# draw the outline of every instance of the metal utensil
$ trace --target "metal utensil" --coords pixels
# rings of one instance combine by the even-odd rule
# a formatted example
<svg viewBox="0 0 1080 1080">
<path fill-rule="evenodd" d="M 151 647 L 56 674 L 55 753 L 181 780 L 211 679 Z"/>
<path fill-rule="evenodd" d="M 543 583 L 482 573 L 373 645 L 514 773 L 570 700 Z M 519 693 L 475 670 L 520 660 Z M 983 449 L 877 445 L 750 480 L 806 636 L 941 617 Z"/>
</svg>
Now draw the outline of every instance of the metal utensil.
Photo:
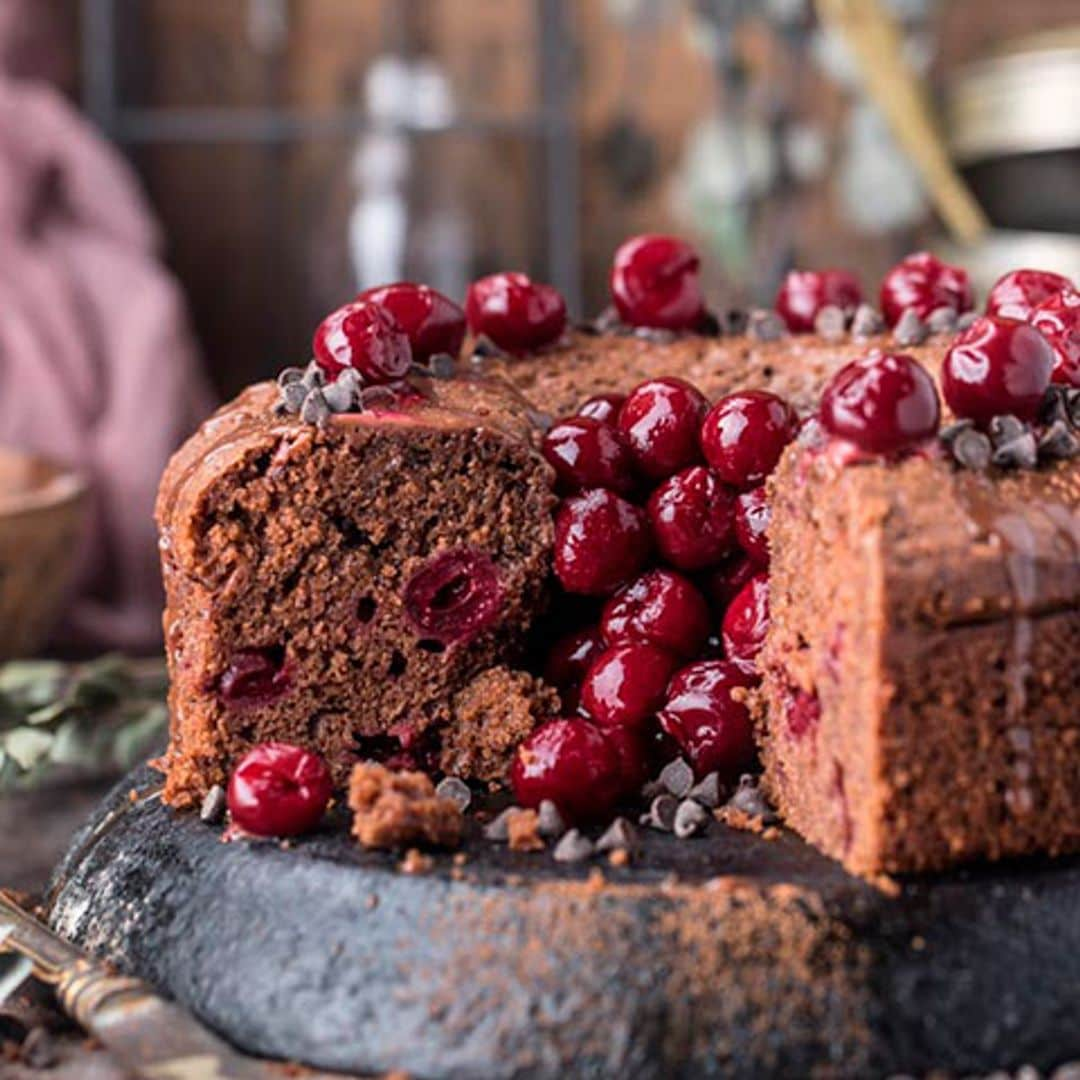
<svg viewBox="0 0 1080 1080">
<path fill-rule="evenodd" d="M 0 999 L 13 992 L 32 976 L 52 987 L 63 1010 L 93 1035 L 113 1054 L 122 1066 L 144 1080 L 267 1080 L 266 1066 L 239 1054 L 178 1006 L 160 997 L 142 981 L 117 975 L 64 941 L 23 909 L 10 892 L 0 889 L 0 953 L 14 953 L 19 958 L 0 982 Z"/>
</svg>

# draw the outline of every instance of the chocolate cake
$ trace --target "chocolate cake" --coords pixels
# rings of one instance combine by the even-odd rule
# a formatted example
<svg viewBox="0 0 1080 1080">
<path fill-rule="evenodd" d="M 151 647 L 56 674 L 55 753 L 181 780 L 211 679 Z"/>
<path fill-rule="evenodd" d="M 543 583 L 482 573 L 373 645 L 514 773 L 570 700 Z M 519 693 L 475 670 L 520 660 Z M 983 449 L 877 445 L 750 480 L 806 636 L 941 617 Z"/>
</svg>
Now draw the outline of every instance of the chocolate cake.
<svg viewBox="0 0 1080 1080">
<path fill-rule="evenodd" d="M 452 722 L 455 698 L 464 703 L 468 723 L 450 744 L 455 765 L 478 761 L 483 774 L 507 747 L 478 721 L 478 693 L 467 690 L 489 667 L 513 660 L 544 600 L 552 533 L 551 471 L 535 449 L 526 403 L 511 388 L 492 380 L 430 378 L 364 389 L 353 403 L 334 400 L 345 380 L 324 388 L 318 374 L 291 372 L 281 383 L 254 385 L 212 417 L 174 457 L 162 481 L 157 507 L 167 604 L 164 620 L 170 676 L 171 738 L 161 765 L 167 773 L 166 801 L 188 806 L 215 784 L 224 783 L 239 754 L 262 741 L 290 742 L 320 751 L 341 786 L 355 761 L 370 756 L 430 766 L 438 762 L 441 730 Z"/>
<path fill-rule="evenodd" d="M 769 792 L 789 824 L 854 871 L 925 871 L 972 859 L 1080 849 L 1080 471 L 1074 463 L 1015 473 L 962 471 L 943 458 L 914 457 L 899 463 L 845 464 L 825 449 L 792 446 L 771 481 L 770 633 L 758 663 L 763 676 L 760 742 Z"/>
</svg>

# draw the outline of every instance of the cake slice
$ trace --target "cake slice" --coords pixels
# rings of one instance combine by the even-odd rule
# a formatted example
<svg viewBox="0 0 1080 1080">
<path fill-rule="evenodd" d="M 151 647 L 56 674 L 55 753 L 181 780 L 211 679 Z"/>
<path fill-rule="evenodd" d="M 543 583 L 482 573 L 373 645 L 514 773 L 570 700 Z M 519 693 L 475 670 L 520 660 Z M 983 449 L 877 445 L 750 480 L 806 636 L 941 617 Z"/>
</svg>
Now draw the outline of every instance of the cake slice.
<svg viewBox="0 0 1080 1080">
<path fill-rule="evenodd" d="M 457 378 L 371 388 L 368 404 L 335 415 L 325 405 L 337 383 L 290 416 L 278 403 L 294 392 L 267 382 L 250 388 L 212 417 L 172 460 L 162 481 L 157 507 L 167 604 L 164 621 L 170 677 L 170 745 L 160 764 L 167 774 L 166 801 L 188 806 L 214 784 L 225 782 L 238 756 L 257 743 L 280 740 L 320 751 L 341 786 L 356 760 L 371 758 L 437 767 L 442 747 L 441 732 L 454 721 L 454 703 L 484 671 L 514 659 L 543 600 L 550 562 L 553 500 L 550 469 L 536 450 L 527 405 L 510 387 L 493 380 Z M 480 760 L 490 769 L 492 752 L 508 753 L 499 735 L 471 718 L 468 733 L 452 740 L 454 761 Z M 494 748 L 462 746 L 490 738 Z"/>
<path fill-rule="evenodd" d="M 1080 469 L 1074 461 L 1022 473 L 960 471 L 944 457 L 915 456 L 898 463 L 849 463 L 827 449 L 792 445 L 772 480 L 770 632 L 758 664 L 762 672 L 760 741 L 768 791 L 788 823 L 821 849 L 859 873 L 929 870 L 974 859 L 1080 850 Z"/>
</svg>

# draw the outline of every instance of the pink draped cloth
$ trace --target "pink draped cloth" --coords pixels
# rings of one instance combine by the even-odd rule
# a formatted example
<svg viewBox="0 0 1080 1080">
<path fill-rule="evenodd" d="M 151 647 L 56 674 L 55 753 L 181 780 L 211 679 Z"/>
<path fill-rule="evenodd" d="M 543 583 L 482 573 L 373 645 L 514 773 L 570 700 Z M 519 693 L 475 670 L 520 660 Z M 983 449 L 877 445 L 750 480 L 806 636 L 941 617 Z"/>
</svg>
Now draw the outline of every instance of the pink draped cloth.
<svg viewBox="0 0 1080 1080">
<path fill-rule="evenodd" d="M 57 644 L 82 651 L 111 648 L 140 652 L 154 649 L 160 641 L 161 588 L 152 508 L 158 479 L 170 453 L 212 407 L 178 286 L 159 261 L 161 237 L 131 169 L 60 94 L 43 84 L 0 78 L 0 444 L 43 453 L 81 468 L 92 483 L 92 509 L 75 594 L 56 633 Z"/>
</svg>

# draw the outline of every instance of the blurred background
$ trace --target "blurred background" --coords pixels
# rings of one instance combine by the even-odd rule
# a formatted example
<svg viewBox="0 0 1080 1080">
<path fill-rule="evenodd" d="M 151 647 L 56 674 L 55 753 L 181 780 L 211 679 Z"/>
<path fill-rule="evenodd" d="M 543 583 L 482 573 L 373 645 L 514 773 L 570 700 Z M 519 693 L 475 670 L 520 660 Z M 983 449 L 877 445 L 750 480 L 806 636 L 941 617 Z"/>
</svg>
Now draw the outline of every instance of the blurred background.
<svg viewBox="0 0 1080 1080">
<path fill-rule="evenodd" d="M 678 231 L 700 247 L 715 304 L 769 303 L 782 273 L 793 265 L 838 265 L 858 271 L 870 296 L 882 271 L 913 248 L 928 246 L 966 263 L 982 289 L 1007 267 L 1033 265 L 1075 274 L 1080 267 L 1080 4 L 1075 0 L 526 0 L 0 0 L 0 444 L 78 465 L 87 488 L 66 495 L 82 507 L 52 564 L 37 565 L 18 601 L 0 598 L 0 613 L 32 626 L 7 651 L 35 648 L 51 627 L 52 648 L 85 653 L 111 647 L 147 653 L 159 642 L 159 592 L 150 507 L 165 456 L 218 399 L 307 356 L 311 331 L 322 316 L 364 286 L 401 278 L 422 279 L 460 299 L 472 277 L 517 267 L 561 288 L 573 315 L 595 314 L 605 303 L 608 260 L 620 240 L 637 231 Z M 62 551 L 78 550 L 74 600 L 28 620 L 27 605 L 65 583 Z M 885 17 L 894 37 L 858 29 L 864 15 Z M 19 491 L 40 480 L 14 467 Z M 45 555 L 46 541 L 14 541 Z"/>
</svg>

